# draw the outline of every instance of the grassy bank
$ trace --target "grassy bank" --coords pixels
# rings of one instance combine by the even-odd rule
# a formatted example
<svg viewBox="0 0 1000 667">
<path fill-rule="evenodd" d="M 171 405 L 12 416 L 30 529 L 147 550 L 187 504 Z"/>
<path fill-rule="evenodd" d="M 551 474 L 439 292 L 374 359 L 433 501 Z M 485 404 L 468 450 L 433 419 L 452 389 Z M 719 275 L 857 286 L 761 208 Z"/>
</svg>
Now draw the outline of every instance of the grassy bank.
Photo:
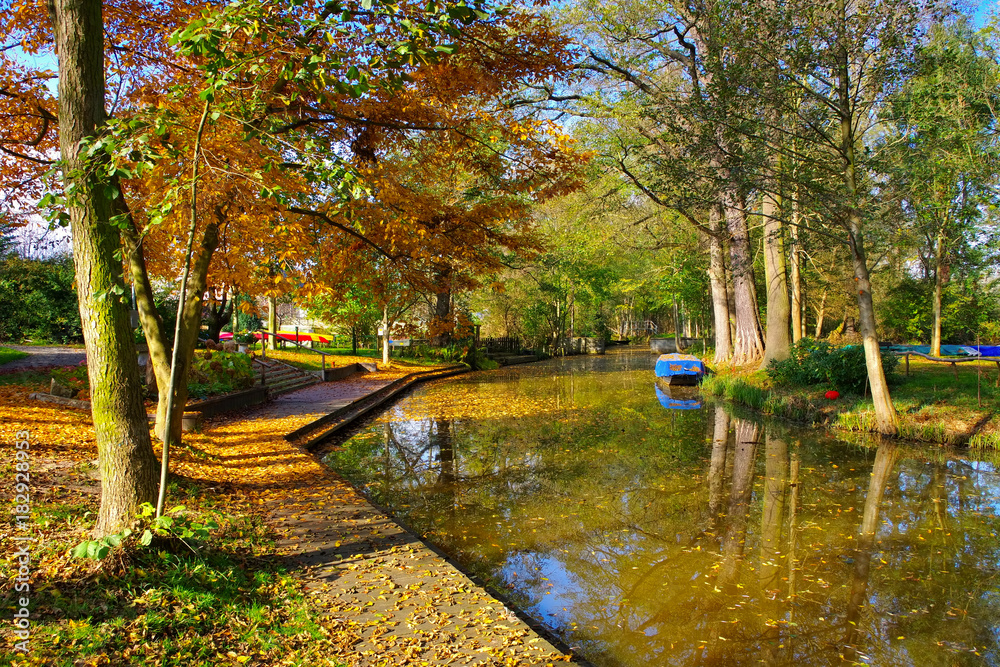
<svg viewBox="0 0 1000 667">
<path fill-rule="evenodd" d="M 25 352 L 4 347 L 0 347 L 0 367 L 10 362 L 24 358 L 29 355 Z"/>
<path fill-rule="evenodd" d="M 975 447 L 1000 448 L 1000 432 L 993 418 L 1000 404 L 996 365 L 990 362 L 958 364 L 957 377 L 950 365 L 921 359 L 910 359 L 910 374 L 901 376 L 890 391 L 900 419 L 900 436 L 908 440 Z M 831 386 L 776 386 L 763 371 L 748 372 L 737 369 L 722 369 L 717 373 L 706 378 L 702 386 L 703 392 L 740 404 L 762 413 L 802 423 L 819 424 L 850 431 L 871 432 L 875 430 L 871 397 L 847 393 L 834 401 L 823 397 Z"/>
<path fill-rule="evenodd" d="M 132 538 L 101 561 L 70 556 L 71 549 L 85 539 L 96 518 L 99 488 L 89 464 L 34 457 L 31 471 L 33 498 L 30 531 L 32 536 L 30 592 L 17 592 L 13 590 L 15 553 L 22 544 L 6 538 L 16 531 L 10 524 L 4 525 L 3 606 L 11 610 L 21 595 L 30 598 L 31 630 L 28 654 L 12 652 L 14 639 L 6 636 L 4 653 L 14 658 L 12 664 L 235 665 L 245 664 L 334 665 L 328 630 L 312 619 L 319 618 L 300 586 L 285 570 L 268 528 L 246 501 L 187 483 L 175 484 L 170 496 L 187 507 L 174 515 L 195 522 L 214 521 L 218 526 L 205 541 L 165 539 L 143 548 Z M 0 467 L 0 475 L 5 481 L 14 479 L 12 461 Z M 13 498 L 13 489 L 3 488 L 5 498 Z M 3 511 L 8 515 L 11 503 L 5 500 Z"/>
<path fill-rule="evenodd" d="M 93 428 L 89 413 L 26 400 L 30 385 L 0 384 L 0 451 L 0 511 L 7 517 L 0 525 L 0 604 L 11 613 L 27 597 L 31 623 L 28 654 L 16 652 L 11 623 L 0 639 L 0 663 L 47 665 L 339 665 L 350 652 L 351 633 L 337 630 L 324 617 L 282 554 L 277 531 L 264 522 L 267 499 L 281 491 L 262 488 L 275 468 L 249 465 L 237 441 L 227 446 L 226 452 L 238 459 L 238 476 L 255 483 L 240 486 L 215 472 L 227 462 L 218 457 L 191 456 L 190 449 L 205 446 L 209 436 L 192 433 L 171 460 L 183 470 L 171 485 L 168 507 L 185 506 L 172 513 L 175 535 L 164 534 L 147 546 L 140 545 L 141 528 L 101 560 L 73 557 L 72 550 L 87 539 L 98 514 L 100 488 Z M 18 431 L 30 431 L 29 471 L 15 469 L 14 440 Z M 30 553 L 30 590 L 16 590 L 21 548 L 27 545 Z M 22 526 L 15 522 L 17 495 L 24 493 L 25 474 L 31 506 L 29 518 Z M 180 528 L 198 523 L 206 527 L 206 532 L 185 537 Z M 20 379 L 31 385 L 31 374 Z M 263 439 L 254 435 L 252 445 Z"/>
<path fill-rule="evenodd" d="M 320 354 L 300 349 L 294 349 L 290 347 L 285 349 L 267 350 L 267 357 L 275 359 L 304 370 L 317 371 L 321 370 L 322 358 Z M 317 348 L 317 350 L 333 357 L 327 357 L 327 369 L 332 362 L 336 367 L 362 362 L 375 362 L 379 368 L 383 369 L 381 351 L 359 350 L 357 355 L 353 355 L 349 349 Z M 441 360 L 425 359 L 402 358 L 393 357 L 391 361 L 392 365 L 402 368 L 409 367 L 430 367 L 442 365 Z"/>
</svg>

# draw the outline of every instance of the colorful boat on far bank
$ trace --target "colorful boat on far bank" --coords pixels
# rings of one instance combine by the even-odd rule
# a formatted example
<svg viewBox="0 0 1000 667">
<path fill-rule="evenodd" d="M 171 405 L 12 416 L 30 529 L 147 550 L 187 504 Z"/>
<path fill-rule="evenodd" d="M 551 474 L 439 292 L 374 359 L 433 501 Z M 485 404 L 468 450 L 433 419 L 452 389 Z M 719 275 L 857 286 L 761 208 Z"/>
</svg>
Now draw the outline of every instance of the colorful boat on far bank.
<svg viewBox="0 0 1000 667">
<path fill-rule="evenodd" d="M 671 386 L 692 386 L 700 383 L 707 371 L 705 364 L 698 358 L 692 355 L 675 353 L 660 355 L 655 364 L 655 375 Z"/>
</svg>

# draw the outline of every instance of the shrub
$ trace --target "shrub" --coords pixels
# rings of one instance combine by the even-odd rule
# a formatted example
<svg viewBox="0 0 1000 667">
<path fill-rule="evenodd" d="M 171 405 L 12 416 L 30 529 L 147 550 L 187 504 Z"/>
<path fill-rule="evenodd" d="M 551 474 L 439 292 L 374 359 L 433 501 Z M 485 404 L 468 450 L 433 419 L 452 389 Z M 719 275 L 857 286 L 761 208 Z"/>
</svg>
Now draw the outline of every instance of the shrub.
<svg viewBox="0 0 1000 667">
<path fill-rule="evenodd" d="M 255 334 L 252 332 L 241 332 L 243 333 L 238 333 L 233 336 L 233 340 L 238 344 L 251 345 L 256 343 L 257 341 Z"/>
<path fill-rule="evenodd" d="M 197 351 L 192 362 L 188 386 L 191 397 L 203 397 L 209 395 L 222 394 L 248 388 L 254 383 L 254 373 L 249 355 L 216 351 Z"/>
<path fill-rule="evenodd" d="M 0 294 L 4 295 L 0 302 L 0 340 L 16 342 L 26 339 L 59 343 L 82 342 L 82 331 L 74 282 L 75 276 L 72 257 L 67 255 L 43 260 L 31 260 L 13 256 L 0 259 Z"/>
<path fill-rule="evenodd" d="M 68 366 L 52 369 L 51 376 L 62 385 L 78 391 L 89 391 L 89 379 L 86 365 L 78 365 L 76 366 Z"/>
<path fill-rule="evenodd" d="M 776 385 L 808 385 L 827 384 L 842 392 L 863 393 L 868 379 L 864 349 L 862 345 L 851 345 L 836 347 L 827 342 L 804 338 L 793 347 L 790 358 L 780 361 L 774 360 L 766 371 Z M 899 358 L 883 350 L 881 354 L 883 367 L 887 381 L 894 382 L 898 377 L 896 370 Z"/>
</svg>

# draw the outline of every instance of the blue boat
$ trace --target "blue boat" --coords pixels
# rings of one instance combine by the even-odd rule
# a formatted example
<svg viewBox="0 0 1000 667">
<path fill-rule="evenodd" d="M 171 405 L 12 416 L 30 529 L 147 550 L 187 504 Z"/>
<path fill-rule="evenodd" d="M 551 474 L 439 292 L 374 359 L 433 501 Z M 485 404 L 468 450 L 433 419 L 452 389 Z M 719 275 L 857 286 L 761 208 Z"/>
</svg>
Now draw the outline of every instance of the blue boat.
<svg viewBox="0 0 1000 667">
<path fill-rule="evenodd" d="M 692 386 L 698 384 L 706 373 L 706 367 L 700 359 L 692 355 L 675 353 L 660 355 L 655 364 L 655 375 L 672 386 Z"/>
</svg>

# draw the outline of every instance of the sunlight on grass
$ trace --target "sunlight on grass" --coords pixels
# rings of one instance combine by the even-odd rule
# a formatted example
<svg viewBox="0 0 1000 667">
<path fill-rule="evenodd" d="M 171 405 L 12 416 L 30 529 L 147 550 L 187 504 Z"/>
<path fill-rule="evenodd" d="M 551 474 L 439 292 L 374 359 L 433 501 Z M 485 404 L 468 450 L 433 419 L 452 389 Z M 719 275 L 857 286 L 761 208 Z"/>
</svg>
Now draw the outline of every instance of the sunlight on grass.
<svg viewBox="0 0 1000 667">
<path fill-rule="evenodd" d="M 30 356 L 27 353 L 20 351 L 4 347 L 0 347 L 0 367 L 10 362 Z"/>
<path fill-rule="evenodd" d="M 997 447 L 1000 443 L 1000 435 L 991 419 L 1000 404 L 996 365 L 991 362 L 957 364 L 957 372 L 948 364 L 921 359 L 911 359 L 909 376 L 905 375 L 902 366 L 899 380 L 890 390 L 900 421 L 900 438 L 953 445 L 966 444 L 976 447 Z M 876 427 L 872 403 L 869 396 L 846 393 L 836 400 L 826 399 L 824 393 L 832 387 L 824 385 L 798 386 L 776 386 L 764 372 L 747 373 L 731 369 L 721 369 L 718 373 L 705 379 L 701 389 L 707 394 L 726 399 L 768 415 L 815 424 L 827 423 L 839 429 L 860 432 L 874 432 Z"/>
</svg>

